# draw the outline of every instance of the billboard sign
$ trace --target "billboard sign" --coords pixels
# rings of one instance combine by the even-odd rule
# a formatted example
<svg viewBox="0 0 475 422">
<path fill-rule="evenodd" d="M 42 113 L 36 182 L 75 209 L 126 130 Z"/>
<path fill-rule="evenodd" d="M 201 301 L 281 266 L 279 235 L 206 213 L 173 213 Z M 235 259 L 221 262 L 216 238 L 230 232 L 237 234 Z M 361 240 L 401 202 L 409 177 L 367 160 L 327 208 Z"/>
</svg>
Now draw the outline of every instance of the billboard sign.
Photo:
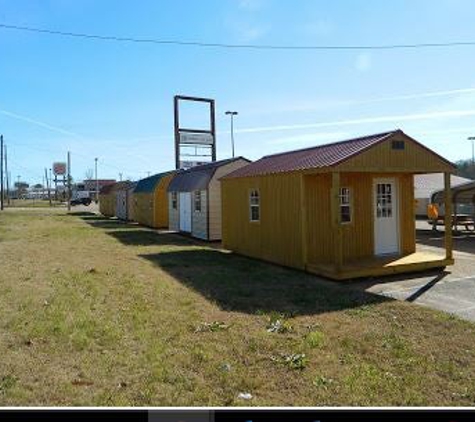
<svg viewBox="0 0 475 422">
<path fill-rule="evenodd" d="M 179 140 L 181 144 L 204 145 L 213 145 L 214 141 L 214 138 L 212 134 L 207 132 L 203 133 L 199 132 L 186 132 L 180 131 L 179 135 L 180 139 Z"/>
<path fill-rule="evenodd" d="M 186 161 L 180 161 L 180 168 L 186 170 L 190 169 L 190 168 L 206 164 L 209 164 L 209 162 L 199 161 L 188 161 L 184 160 Z"/>
<path fill-rule="evenodd" d="M 214 99 L 196 97 L 182 96 L 178 95 L 174 97 L 175 160 L 176 169 L 184 168 L 184 162 L 187 169 L 195 163 L 206 161 L 216 162 L 216 137 L 215 114 L 215 103 Z M 184 102 L 190 104 L 202 104 L 208 108 L 207 114 L 210 113 L 206 119 L 207 121 L 209 117 L 209 125 L 200 124 L 201 127 L 210 127 L 206 130 L 180 125 L 180 103 Z"/>
<path fill-rule="evenodd" d="M 66 175 L 66 171 L 67 167 L 66 163 L 62 162 L 57 162 L 53 163 L 53 172 L 55 176 L 61 176 Z"/>
</svg>

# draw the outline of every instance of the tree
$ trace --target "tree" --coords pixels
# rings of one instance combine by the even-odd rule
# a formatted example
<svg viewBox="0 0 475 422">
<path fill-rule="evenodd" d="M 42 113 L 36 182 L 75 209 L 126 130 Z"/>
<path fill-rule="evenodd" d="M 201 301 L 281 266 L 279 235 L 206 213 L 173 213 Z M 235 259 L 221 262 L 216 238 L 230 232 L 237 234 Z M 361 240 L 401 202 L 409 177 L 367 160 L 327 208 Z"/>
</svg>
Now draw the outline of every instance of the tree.
<svg viewBox="0 0 475 422">
<path fill-rule="evenodd" d="M 456 165 L 456 174 L 459 176 L 468 178 L 473 179 L 475 179 L 475 165 L 473 164 L 471 159 L 463 159 L 465 160 L 460 160 L 455 163 Z"/>
<path fill-rule="evenodd" d="M 90 168 L 86 170 L 85 175 L 85 180 L 92 180 L 94 176 L 94 172 L 92 168 L 91 170 Z"/>
</svg>

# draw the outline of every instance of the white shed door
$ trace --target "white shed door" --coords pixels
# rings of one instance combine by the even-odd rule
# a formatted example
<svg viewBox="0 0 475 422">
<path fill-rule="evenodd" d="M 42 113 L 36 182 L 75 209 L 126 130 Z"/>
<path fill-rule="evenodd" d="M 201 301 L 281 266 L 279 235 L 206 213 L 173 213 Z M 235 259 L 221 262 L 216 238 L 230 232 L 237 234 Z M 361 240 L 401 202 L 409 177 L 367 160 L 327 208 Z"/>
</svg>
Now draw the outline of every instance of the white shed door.
<svg viewBox="0 0 475 422">
<path fill-rule="evenodd" d="M 375 179 L 373 187 L 374 197 L 374 233 L 375 255 L 395 254 L 399 252 L 399 235 L 398 212 L 398 193 L 395 179 Z"/>
<path fill-rule="evenodd" d="M 179 199 L 180 231 L 191 233 L 191 193 L 187 192 L 179 192 Z"/>
</svg>

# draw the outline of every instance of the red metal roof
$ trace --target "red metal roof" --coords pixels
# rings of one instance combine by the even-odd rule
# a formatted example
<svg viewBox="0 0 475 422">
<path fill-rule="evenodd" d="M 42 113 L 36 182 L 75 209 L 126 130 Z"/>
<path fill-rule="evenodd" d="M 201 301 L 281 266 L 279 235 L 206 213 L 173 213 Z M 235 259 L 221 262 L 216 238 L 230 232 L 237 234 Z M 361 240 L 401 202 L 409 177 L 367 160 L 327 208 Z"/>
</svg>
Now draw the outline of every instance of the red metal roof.
<svg viewBox="0 0 475 422">
<path fill-rule="evenodd" d="M 244 177 L 311 169 L 315 169 L 333 166 L 342 162 L 355 155 L 401 131 L 395 130 L 387 132 L 376 134 L 318 146 L 304 149 L 266 156 L 259 160 L 235 171 L 224 178 Z"/>
</svg>

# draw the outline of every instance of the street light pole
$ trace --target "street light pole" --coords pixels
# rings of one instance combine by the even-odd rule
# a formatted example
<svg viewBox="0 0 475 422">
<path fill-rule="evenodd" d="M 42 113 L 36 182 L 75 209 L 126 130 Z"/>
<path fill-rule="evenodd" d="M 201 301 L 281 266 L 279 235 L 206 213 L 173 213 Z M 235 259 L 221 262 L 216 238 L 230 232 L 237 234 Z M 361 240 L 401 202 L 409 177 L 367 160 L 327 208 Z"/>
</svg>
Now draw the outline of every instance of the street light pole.
<svg viewBox="0 0 475 422">
<path fill-rule="evenodd" d="M 473 136 L 466 138 L 472 142 L 472 166 L 474 166 L 475 164 L 475 152 L 474 145 L 475 137 Z"/>
<path fill-rule="evenodd" d="M 234 116 L 238 115 L 238 112 L 236 111 L 226 111 L 225 113 L 226 115 L 230 115 L 231 119 L 230 123 L 231 125 L 231 136 L 232 152 L 232 156 L 234 159 L 235 155 L 234 134 L 234 125 L 233 120 L 234 122 Z"/>
<path fill-rule="evenodd" d="M 99 187 L 97 171 L 98 158 L 96 156 L 95 161 L 95 172 L 96 190 L 96 197 L 95 199 L 97 204 L 98 202 Z"/>
</svg>

